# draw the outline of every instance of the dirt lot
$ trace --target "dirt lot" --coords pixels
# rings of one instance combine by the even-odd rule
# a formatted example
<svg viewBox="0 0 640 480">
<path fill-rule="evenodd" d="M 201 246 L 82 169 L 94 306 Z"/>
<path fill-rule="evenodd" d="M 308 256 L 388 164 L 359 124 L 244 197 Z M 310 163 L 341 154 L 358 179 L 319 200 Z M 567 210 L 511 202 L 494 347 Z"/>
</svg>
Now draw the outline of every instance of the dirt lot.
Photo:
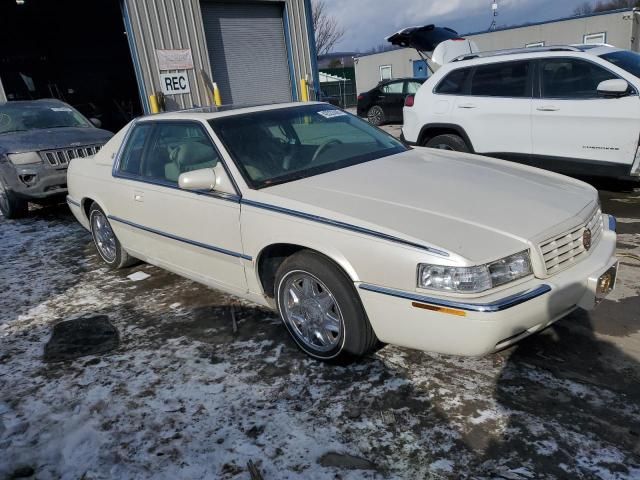
<svg viewBox="0 0 640 480">
<path fill-rule="evenodd" d="M 251 460 L 266 479 L 455 478 L 567 478 L 640 479 L 640 257 L 640 190 L 623 192 L 601 191 L 604 210 L 618 216 L 621 269 L 617 291 L 593 313 L 576 312 L 546 331 L 502 353 L 474 360 L 430 354 L 388 346 L 361 362 L 339 368 L 312 361 L 298 351 L 275 315 L 144 264 L 121 272 L 111 272 L 99 262 L 89 235 L 77 224 L 64 206 L 35 210 L 23 221 L 0 221 L 0 478 L 18 474 L 40 479 L 181 478 L 250 479 L 247 463 Z M 45 362 L 43 352 L 55 322 L 85 314 L 105 314 L 120 332 L 120 346 L 109 353 L 60 362 Z M 137 282 L 127 277 L 137 271 L 150 276 Z M 238 322 L 234 333 L 232 314 Z"/>
</svg>

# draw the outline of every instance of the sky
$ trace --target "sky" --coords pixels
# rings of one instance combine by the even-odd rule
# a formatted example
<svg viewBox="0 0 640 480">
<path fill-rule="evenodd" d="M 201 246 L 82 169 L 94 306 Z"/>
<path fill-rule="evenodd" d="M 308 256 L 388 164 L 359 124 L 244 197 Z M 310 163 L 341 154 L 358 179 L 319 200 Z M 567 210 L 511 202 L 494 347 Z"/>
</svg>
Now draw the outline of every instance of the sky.
<svg viewBox="0 0 640 480">
<path fill-rule="evenodd" d="M 333 51 L 365 51 L 378 45 L 385 44 L 385 37 L 407 26 L 434 24 L 452 28 L 461 34 L 487 30 L 492 22 L 491 0 L 326 0 L 328 9 L 342 25 L 346 31 L 342 40 L 334 47 Z M 498 26 L 515 25 L 529 22 L 542 21 L 571 15 L 576 7 L 583 4 L 586 0 L 498 0 L 499 7 Z"/>
</svg>

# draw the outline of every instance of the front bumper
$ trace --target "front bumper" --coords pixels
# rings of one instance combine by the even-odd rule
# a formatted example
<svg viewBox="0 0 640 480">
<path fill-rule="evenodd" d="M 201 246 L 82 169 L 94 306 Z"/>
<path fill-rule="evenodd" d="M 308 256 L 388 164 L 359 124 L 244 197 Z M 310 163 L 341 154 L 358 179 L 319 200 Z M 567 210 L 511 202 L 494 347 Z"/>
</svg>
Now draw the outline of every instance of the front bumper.
<svg viewBox="0 0 640 480">
<path fill-rule="evenodd" d="M 608 291 L 597 293 L 600 278 L 617 268 L 615 231 L 610 227 L 604 231 L 601 239 L 589 256 L 574 266 L 543 281 L 535 278 L 504 291 L 478 299 L 466 300 L 421 295 L 414 292 L 404 292 L 359 282 L 356 286 L 369 319 L 378 338 L 383 342 L 422 350 L 454 355 L 477 356 L 497 351 L 543 329 L 578 308 L 592 310 Z M 615 284 L 615 275 L 607 281 L 611 290 Z"/>
<path fill-rule="evenodd" d="M 48 167 L 44 164 L 14 165 L 9 162 L 2 162 L 0 165 L 0 174 L 5 184 L 9 190 L 19 197 L 28 200 L 40 200 L 65 194 L 67 191 L 67 169 L 63 168 L 57 169 Z"/>
</svg>

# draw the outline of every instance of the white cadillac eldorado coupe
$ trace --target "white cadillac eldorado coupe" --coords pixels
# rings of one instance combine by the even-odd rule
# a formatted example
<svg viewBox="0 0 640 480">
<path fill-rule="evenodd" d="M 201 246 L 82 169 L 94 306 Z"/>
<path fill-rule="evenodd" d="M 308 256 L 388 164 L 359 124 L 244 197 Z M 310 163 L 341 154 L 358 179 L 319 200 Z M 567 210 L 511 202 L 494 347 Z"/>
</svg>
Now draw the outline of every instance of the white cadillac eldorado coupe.
<svg viewBox="0 0 640 480">
<path fill-rule="evenodd" d="M 220 290 L 277 310 L 297 345 L 308 354 L 324 361 L 347 355 L 363 355 L 382 342 L 447 354 L 480 355 L 502 349 L 546 327 L 577 308 L 591 309 L 614 288 L 617 272 L 615 218 L 601 213 L 596 189 L 582 182 L 542 170 L 478 156 L 423 148 L 411 149 L 357 117 L 324 103 L 297 103 L 212 112 L 198 111 L 163 114 L 140 118 L 123 129 L 91 159 L 73 159 L 68 171 L 69 207 L 82 225 L 91 231 L 100 258 L 113 268 L 125 267 L 137 258 Z"/>
</svg>

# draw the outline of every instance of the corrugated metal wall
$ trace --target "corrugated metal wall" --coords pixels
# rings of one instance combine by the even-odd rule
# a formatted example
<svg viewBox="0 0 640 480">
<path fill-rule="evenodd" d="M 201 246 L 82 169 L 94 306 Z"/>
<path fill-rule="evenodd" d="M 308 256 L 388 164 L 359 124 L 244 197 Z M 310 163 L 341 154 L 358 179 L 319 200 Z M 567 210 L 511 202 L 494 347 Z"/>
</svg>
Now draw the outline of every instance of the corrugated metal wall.
<svg viewBox="0 0 640 480">
<path fill-rule="evenodd" d="M 134 63 L 137 63 L 137 73 L 143 85 L 143 104 L 148 108 L 148 95 L 160 90 L 159 73 L 155 49 L 191 49 L 195 68 L 188 71 L 191 93 L 187 94 L 168 96 L 168 109 L 173 110 L 213 104 L 200 73 L 201 68 L 211 77 L 211 68 L 204 33 L 200 0 L 122 0 L 126 26 L 129 34 Z M 300 86 L 300 79 L 306 76 L 312 81 L 317 77 L 317 68 L 315 68 L 315 45 L 309 41 L 312 35 L 307 12 L 310 4 L 308 0 L 284 0 L 286 18 L 285 27 L 288 31 L 289 49 L 291 53 L 289 60 L 293 68 L 295 99 L 299 98 Z M 240 4 L 243 0 L 235 0 Z M 261 0 L 270 2 L 275 0 Z"/>
</svg>

